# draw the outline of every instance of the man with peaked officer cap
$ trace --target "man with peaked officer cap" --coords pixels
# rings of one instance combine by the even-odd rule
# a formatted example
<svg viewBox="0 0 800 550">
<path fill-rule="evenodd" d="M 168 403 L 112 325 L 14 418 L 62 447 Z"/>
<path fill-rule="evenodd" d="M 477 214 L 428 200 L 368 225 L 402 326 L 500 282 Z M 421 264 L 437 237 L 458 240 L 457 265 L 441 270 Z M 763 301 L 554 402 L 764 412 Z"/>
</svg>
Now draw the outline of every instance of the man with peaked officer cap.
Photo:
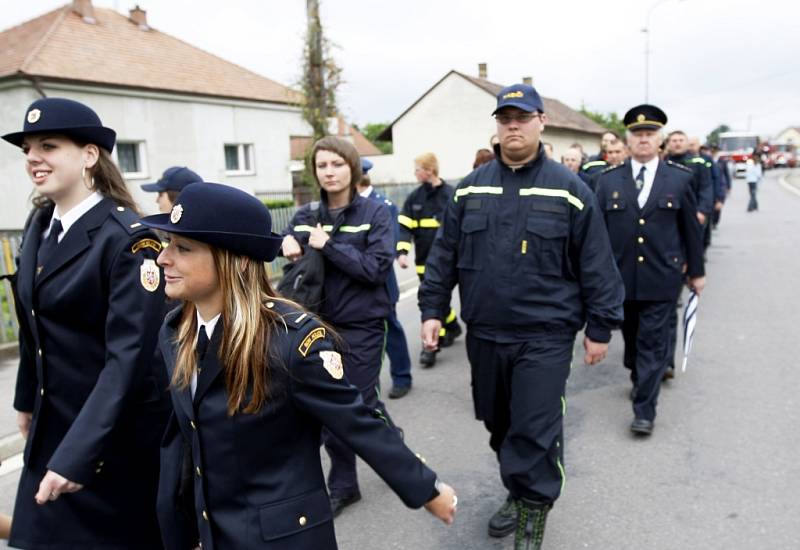
<svg viewBox="0 0 800 550">
<path fill-rule="evenodd" d="M 663 139 L 662 129 L 668 120 L 666 114 L 654 105 L 643 104 L 632 108 L 624 116 L 631 157 L 622 164 L 605 170 L 596 180 L 596 191 L 619 269 L 625 284 L 623 335 L 625 342 L 624 365 L 631 370 L 633 411 L 635 415 L 630 427 L 634 434 L 650 435 L 653 430 L 660 384 L 667 365 L 670 317 L 684 282 L 699 294 L 705 285 L 701 228 L 697 216 L 697 205 L 692 186 L 692 172 L 682 165 L 659 159 L 659 147 Z"/>
<path fill-rule="evenodd" d="M 175 200 L 184 187 L 191 183 L 204 181 L 199 175 L 185 166 L 173 166 L 165 170 L 162 176 L 157 182 L 144 184 L 141 185 L 141 189 L 146 192 L 154 192 L 158 193 L 156 201 L 161 213 L 170 213 Z"/>
</svg>

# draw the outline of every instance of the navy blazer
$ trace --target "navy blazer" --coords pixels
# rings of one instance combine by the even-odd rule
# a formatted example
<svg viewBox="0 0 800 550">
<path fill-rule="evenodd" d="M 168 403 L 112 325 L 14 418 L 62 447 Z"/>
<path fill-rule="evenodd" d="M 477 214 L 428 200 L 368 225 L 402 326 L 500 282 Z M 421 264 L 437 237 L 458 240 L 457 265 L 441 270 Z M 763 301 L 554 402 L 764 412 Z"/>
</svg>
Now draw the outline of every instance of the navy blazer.
<svg viewBox="0 0 800 550">
<path fill-rule="evenodd" d="M 320 435 L 323 425 L 350 446 L 390 485 L 408 507 L 418 508 L 432 497 L 436 476 L 402 441 L 397 432 L 365 405 L 358 390 L 343 376 L 349 366 L 338 369 L 332 335 L 312 316 L 276 299 L 266 304 L 280 313 L 281 321 L 271 334 L 269 376 L 269 398 L 262 410 L 255 414 L 227 414 L 228 394 L 217 353 L 225 319 L 218 322 L 199 373 L 194 399 L 189 388 L 171 388 L 174 416 L 171 432 L 162 445 L 162 476 L 159 487 L 159 520 L 167 550 L 185 550 L 196 545 L 185 511 L 181 509 L 182 495 L 186 495 L 186 461 L 190 458 L 194 507 L 191 511 L 203 550 L 332 550 L 336 548 L 332 514 L 320 460 Z M 183 310 L 179 308 L 169 313 L 160 334 L 160 346 L 171 378 L 177 352 L 176 333 Z"/>
<path fill-rule="evenodd" d="M 671 301 L 677 298 L 685 278 L 682 268 L 687 265 L 686 276 L 697 277 L 704 275 L 702 230 L 697 218 L 697 207 L 692 186 L 692 172 L 683 166 L 667 161 L 659 161 L 650 194 L 643 208 L 639 208 L 630 159 L 623 164 L 608 169 L 598 176 L 596 193 L 602 210 L 618 267 L 625 284 L 626 301 Z"/>
<path fill-rule="evenodd" d="M 25 314 L 20 335 L 20 359 L 14 405 L 17 410 L 34 413 L 24 453 L 25 465 L 22 471 L 13 522 L 11 545 L 27 548 L 146 548 L 158 543 L 159 534 L 154 510 L 158 475 L 158 443 L 167 418 L 168 405 L 163 367 L 153 362 L 158 329 L 164 314 L 164 294 L 155 260 L 161 245 L 154 234 L 139 224 L 137 214 L 105 198 L 78 219 L 68 231 L 38 276 L 36 259 L 42 233 L 51 220 L 53 206 L 36 210 L 24 236 L 17 277 L 18 309 Z M 33 500 L 40 480 L 49 469 L 85 486 L 80 492 L 62 495 L 58 500 L 39 507 Z"/>
</svg>

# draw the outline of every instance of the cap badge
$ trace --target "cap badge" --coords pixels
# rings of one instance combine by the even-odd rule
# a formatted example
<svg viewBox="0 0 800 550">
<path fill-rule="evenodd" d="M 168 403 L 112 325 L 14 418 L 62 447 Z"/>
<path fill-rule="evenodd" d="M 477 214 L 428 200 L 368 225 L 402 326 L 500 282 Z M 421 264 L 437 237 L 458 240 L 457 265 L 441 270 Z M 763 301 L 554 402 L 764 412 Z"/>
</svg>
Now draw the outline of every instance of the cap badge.
<svg viewBox="0 0 800 550">
<path fill-rule="evenodd" d="M 140 281 L 144 289 L 150 292 L 156 291 L 160 282 L 160 272 L 158 267 L 153 259 L 145 259 L 140 267 Z"/>
<path fill-rule="evenodd" d="M 328 373 L 335 379 L 338 380 L 342 379 L 344 374 L 343 369 L 342 359 L 339 353 L 332 351 L 320 351 L 319 354 L 323 362 L 323 366 Z"/>
<path fill-rule="evenodd" d="M 618 191 L 614 191 L 612 194 L 612 198 L 615 199 L 619 198 L 619 193 Z"/>
<path fill-rule="evenodd" d="M 27 122 L 31 124 L 35 123 L 40 119 L 41 115 L 41 111 L 38 109 L 33 109 L 27 113 Z"/>
<path fill-rule="evenodd" d="M 524 97 L 524 93 L 521 91 L 516 91 L 514 92 L 510 92 L 503 95 L 502 99 L 515 98 L 520 98 Z"/>
<path fill-rule="evenodd" d="M 637 117 L 637 121 L 640 122 L 646 121 L 645 120 L 646 118 L 644 114 L 639 114 Z"/>
<path fill-rule="evenodd" d="M 177 204 L 173 206 L 170 216 L 171 223 L 176 224 L 180 221 L 183 213 L 183 208 L 181 204 Z"/>
</svg>

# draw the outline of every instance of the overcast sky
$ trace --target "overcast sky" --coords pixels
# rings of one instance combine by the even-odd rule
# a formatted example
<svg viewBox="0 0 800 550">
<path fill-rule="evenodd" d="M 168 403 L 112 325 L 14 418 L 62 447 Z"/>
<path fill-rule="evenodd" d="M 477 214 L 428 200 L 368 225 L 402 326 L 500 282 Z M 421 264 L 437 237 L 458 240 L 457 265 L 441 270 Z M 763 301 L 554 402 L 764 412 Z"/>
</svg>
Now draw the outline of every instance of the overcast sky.
<svg viewBox="0 0 800 550">
<path fill-rule="evenodd" d="M 488 62 L 489 80 L 506 85 L 531 75 L 540 94 L 558 99 L 577 109 L 583 104 L 595 111 L 624 113 L 629 107 L 644 102 L 645 21 L 650 10 L 650 102 L 661 106 L 670 118 L 669 126 L 704 136 L 721 122 L 740 130 L 750 129 L 767 136 L 800 122 L 800 2 L 789 0 L 754 2 L 750 0 L 571 0 L 471 0 L 449 1 L 424 0 L 380 1 L 356 0 L 320 0 L 324 30 L 337 47 L 333 52 L 346 81 L 340 92 L 340 107 L 347 118 L 357 123 L 392 121 L 451 68 L 477 76 L 477 63 Z M 300 77 L 305 18 L 305 0 L 139 0 L 151 26 L 282 83 L 294 86 Z M 0 28 L 6 29 L 64 4 L 68 0 L 0 0 Z M 94 0 L 95 6 L 113 8 L 125 13 L 136 3 L 129 0 Z"/>
</svg>

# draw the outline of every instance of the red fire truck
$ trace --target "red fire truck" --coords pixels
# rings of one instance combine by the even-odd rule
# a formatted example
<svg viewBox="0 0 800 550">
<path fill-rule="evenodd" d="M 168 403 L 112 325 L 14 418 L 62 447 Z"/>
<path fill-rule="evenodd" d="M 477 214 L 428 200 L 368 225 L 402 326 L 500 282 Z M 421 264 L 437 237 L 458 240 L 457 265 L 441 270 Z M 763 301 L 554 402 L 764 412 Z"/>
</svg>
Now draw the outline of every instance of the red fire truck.
<svg viewBox="0 0 800 550">
<path fill-rule="evenodd" d="M 719 134 L 719 151 L 720 157 L 731 161 L 734 173 L 736 177 L 744 177 L 746 170 L 747 163 L 759 149 L 760 140 L 758 134 L 750 132 L 725 132 Z"/>
</svg>

